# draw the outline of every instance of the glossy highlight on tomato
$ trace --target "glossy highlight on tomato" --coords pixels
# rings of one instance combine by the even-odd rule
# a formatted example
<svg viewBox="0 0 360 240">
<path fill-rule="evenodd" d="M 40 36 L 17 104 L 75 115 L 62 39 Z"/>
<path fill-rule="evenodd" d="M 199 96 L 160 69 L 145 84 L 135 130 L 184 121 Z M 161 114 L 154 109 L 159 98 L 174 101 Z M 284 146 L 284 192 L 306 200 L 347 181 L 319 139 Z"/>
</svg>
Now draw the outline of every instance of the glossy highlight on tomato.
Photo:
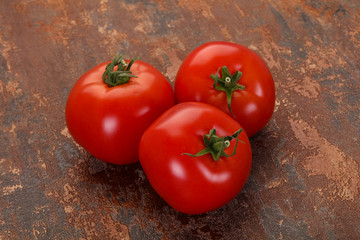
<svg viewBox="0 0 360 240">
<path fill-rule="evenodd" d="M 150 125 L 141 138 L 139 149 L 139 160 L 150 183 L 157 193 L 172 207 L 178 211 L 189 214 L 201 214 L 219 208 L 233 199 L 242 189 L 250 173 L 252 155 L 250 143 L 246 134 L 239 123 L 229 116 L 213 106 L 204 103 L 194 102 L 188 102 L 175 105 L 169 109 Z M 219 138 L 228 136 L 229 143 L 220 144 L 221 148 L 225 148 L 224 153 L 217 160 L 209 153 L 195 157 L 193 156 L 205 149 L 204 138 L 215 132 Z M 215 151 L 216 146 L 212 145 Z"/>
<path fill-rule="evenodd" d="M 141 137 L 146 128 L 162 113 L 174 104 L 174 95 L 171 86 L 165 77 L 156 69 L 152 66 L 140 60 L 131 63 L 131 71 L 121 71 L 126 79 L 119 85 L 110 86 L 104 82 L 105 78 L 111 85 L 110 76 L 103 76 L 106 68 L 111 62 L 103 63 L 95 67 L 80 77 L 73 87 L 67 100 L 65 113 L 67 126 L 70 133 L 78 144 L 85 148 L 90 154 L 103 161 L 113 164 L 128 164 L 138 161 L 138 145 Z M 118 62 L 124 63 L 124 66 L 130 65 L 130 61 L 117 58 Z M 106 70 L 111 72 L 114 65 Z"/>
<path fill-rule="evenodd" d="M 228 42 L 217 41 L 203 44 L 191 52 L 185 59 L 180 67 L 175 80 L 175 95 L 177 103 L 193 101 L 208 103 L 216 107 L 231 116 L 243 126 L 248 136 L 252 136 L 262 129 L 270 119 L 273 113 L 275 104 L 275 87 L 273 78 L 268 68 L 263 60 L 253 51 L 239 44 Z"/>
</svg>

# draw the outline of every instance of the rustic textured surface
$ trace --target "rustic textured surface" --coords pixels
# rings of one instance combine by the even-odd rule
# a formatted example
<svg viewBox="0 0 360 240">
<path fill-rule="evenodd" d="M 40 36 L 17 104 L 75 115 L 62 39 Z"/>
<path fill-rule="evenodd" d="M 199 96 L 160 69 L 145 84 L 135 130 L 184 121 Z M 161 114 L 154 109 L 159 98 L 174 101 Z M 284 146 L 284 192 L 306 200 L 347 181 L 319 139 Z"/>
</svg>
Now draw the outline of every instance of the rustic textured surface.
<svg viewBox="0 0 360 240">
<path fill-rule="evenodd" d="M 112 1 L 32 0 L 14 1 L 0 0 L 0 239 L 332 239 L 360 239 L 360 56 L 360 0 L 296 0 L 292 1 L 244 0 L 232 1 L 198 0 Z M 99 63 L 109 60 L 120 48 L 130 56 L 141 55 L 142 60 L 152 64 L 172 82 L 181 62 L 194 47 L 212 40 L 225 40 L 240 43 L 254 50 L 267 62 L 276 82 L 277 98 L 274 116 L 265 129 L 251 139 L 254 155 L 251 175 L 244 189 L 232 202 L 220 209 L 200 216 L 186 216 L 173 210 L 152 190 L 139 164 L 128 166 L 111 166 L 93 158 L 73 141 L 67 130 L 64 118 L 64 109 L 68 94 L 78 77 Z"/>
</svg>

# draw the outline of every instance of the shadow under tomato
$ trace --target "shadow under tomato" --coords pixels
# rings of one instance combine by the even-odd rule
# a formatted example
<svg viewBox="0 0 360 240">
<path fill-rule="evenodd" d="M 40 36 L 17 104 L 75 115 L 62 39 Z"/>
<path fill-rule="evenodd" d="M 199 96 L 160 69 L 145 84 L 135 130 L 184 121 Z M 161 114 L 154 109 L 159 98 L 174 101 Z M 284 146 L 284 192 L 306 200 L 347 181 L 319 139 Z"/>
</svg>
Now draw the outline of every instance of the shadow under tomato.
<svg viewBox="0 0 360 240">
<path fill-rule="evenodd" d="M 146 211 L 146 208 L 160 208 L 166 204 L 157 194 L 152 188 L 145 175 L 144 171 L 143 171 L 139 162 L 127 165 L 115 165 L 103 162 L 90 155 L 89 154 L 87 160 L 82 164 L 84 169 L 83 176 L 87 181 L 89 185 L 94 186 L 96 191 L 100 194 L 105 194 L 110 201 L 118 207 L 122 208 L 122 207 L 138 209 L 142 209 L 142 211 Z M 161 204 L 153 204 L 153 198 L 157 198 L 156 202 Z"/>
</svg>

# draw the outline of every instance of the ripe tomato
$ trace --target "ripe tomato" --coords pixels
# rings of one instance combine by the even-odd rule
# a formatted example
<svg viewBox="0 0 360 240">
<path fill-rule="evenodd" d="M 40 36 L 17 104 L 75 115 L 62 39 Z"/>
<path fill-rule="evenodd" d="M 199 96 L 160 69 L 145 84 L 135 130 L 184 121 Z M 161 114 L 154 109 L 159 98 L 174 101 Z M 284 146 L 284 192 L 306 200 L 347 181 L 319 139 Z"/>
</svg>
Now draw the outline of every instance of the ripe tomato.
<svg viewBox="0 0 360 240">
<path fill-rule="evenodd" d="M 219 208 L 234 198 L 240 191 L 244 185 L 250 172 L 252 155 L 250 143 L 245 131 L 241 131 L 241 125 L 232 118 L 218 109 L 208 104 L 196 102 L 187 102 L 175 105 L 164 113 L 144 132 L 139 145 L 139 160 L 150 183 L 157 193 L 172 207 L 181 212 L 191 214 L 201 214 Z M 218 138 L 214 133 L 218 134 Z"/>
<path fill-rule="evenodd" d="M 103 161 L 114 164 L 128 164 L 138 161 L 138 145 L 141 137 L 146 128 L 162 113 L 174 104 L 174 94 L 171 86 L 165 77 L 156 69 L 150 65 L 139 60 L 133 61 L 125 61 L 120 57 L 116 57 L 113 62 L 109 62 L 103 63 L 95 67 L 80 77 L 73 87 L 68 98 L 65 111 L 67 127 L 70 133 L 78 144 L 85 148 L 90 154 Z"/>
<path fill-rule="evenodd" d="M 228 42 L 210 42 L 200 46 L 188 55 L 182 64 L 177 74 L 175 84 L 175 96 L 177 102 L 195 101 L 208 103 L 220 109 L 224 112 L 234 117 L 244 128 L 248 136 L 252 136 L 264 127 L 271 117 L 273 113 L 275 102 L 275 88 L 272 76 L 265 63 L 259 56 L 249 49 L 241 45 Z"/>
</svg>

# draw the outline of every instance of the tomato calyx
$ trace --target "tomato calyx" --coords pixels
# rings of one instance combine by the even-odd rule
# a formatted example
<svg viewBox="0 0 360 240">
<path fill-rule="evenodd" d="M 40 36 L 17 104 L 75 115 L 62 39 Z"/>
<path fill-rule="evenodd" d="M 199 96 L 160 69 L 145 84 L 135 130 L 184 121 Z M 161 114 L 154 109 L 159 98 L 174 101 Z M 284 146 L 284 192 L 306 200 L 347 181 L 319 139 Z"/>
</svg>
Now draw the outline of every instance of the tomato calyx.
<svg viewBox="0 0 360 240">
<path fill-rule="evenodd" d="M 245 143 L 238 139 L 240 134 L 241 133 L 243 129 L 242 128 L 238 130 L 231 136 L 220 137 L 216 135 L 216 129 L 210 129 L 209 134 L 205 134 L 203 137 L 204 143 L 206 147 L 206 148 L 200 151 L 196 154 L 184 153 L 182 154 L 188 155 L 192 157 L 197 157 L 210 153 L 215 161 L 219 161 L 220 157 L 230 157 L 234 155 L 235 155 L 238 142 L 241 141 L 239 142 Z M 236 141 L 236 144 L 233 152 L 230 156 L 223 151 L 230 146 L 230 141 L 233 139 L 237 140 Z"/>
<path fill-rule="evenodd" d="M 232 95 L 235 90 L 245 90 L 245 86 L 238 83 L 242 75 L 242 72 L 238 71 L 237 71 L 232 75 L 226 66 L 222 66 L 224 67 L 219 68 L 216 74 L 217 75 L 213 74 L 210 76 L 214 81 L 213 87 L 217 90 L 226 92 L 227 102 L 227 104 L 230 112 L 235 119 L 235 116 L 232 111 L 231 107 L 231 103 Z M 219 72 L 221 68 L 221 77 L 219 77 Z"/>
<path fill-rule="evenodd" d="M 120 85 L 126 83 L 130 80 L 131 77 L 137 78 L 137 76 L 133 75 L 130 69 L 133 64 L 138 58 L 136 58 L 132 59 L 129 63 L 126 63 L 124 59 L 124 55 L 119 55 L 117 54 L 114 58 L 112 62 L 108 64 L 107 65 L 103 74 L 102 78 L 104 82 L 105 83 L 110 87 L 112 87 Z M 116 71 L 114 68 L 117 66 L 117 67 Z"/>
</svg>

